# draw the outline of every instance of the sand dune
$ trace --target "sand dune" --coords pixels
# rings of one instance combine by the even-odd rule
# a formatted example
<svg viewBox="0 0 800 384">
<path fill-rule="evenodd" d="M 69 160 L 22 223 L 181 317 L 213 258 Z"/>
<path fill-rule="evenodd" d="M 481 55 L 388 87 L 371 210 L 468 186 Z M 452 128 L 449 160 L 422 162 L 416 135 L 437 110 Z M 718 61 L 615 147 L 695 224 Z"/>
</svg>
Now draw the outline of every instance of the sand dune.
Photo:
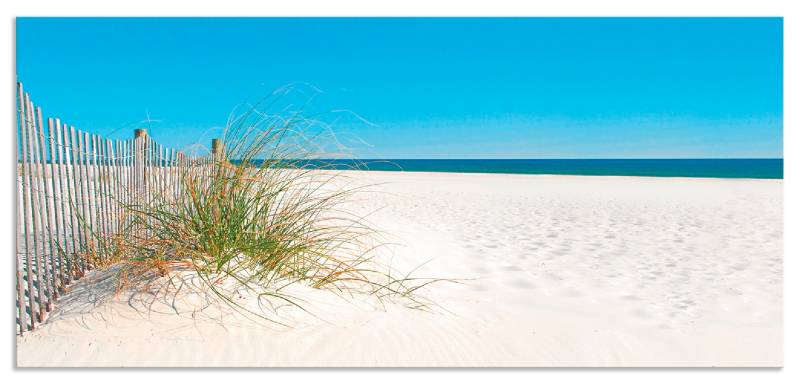
<svg viewBox="0 0 800 384">
<path fill-rule="evenodd" d="M 279 309 L 278 316 L 292 328 L 255 322 L 201 294 L 156 296 L 113 292 L 108 273 L 95 273 L 74 287 L 42 327 L 17 339 L 18 366 L 743 366 L 780 366 L 783 360 L 782 281 L 782 180 L 755 180 L 372 172 L 352 173 L 357 183 L 376 184 L 369 198 L 353 203 L 350 209 L 366 213 L 394 245 L 384 250 L 399 270 L 406 271 L 422 265 L 415 273 L 420 276 L 462 279 L 462 284 L 441 283 L 428 286 L 423 294 L 442 306 L 430 314 L 369 298 L 341 298 L 331 292 L 292 286 L 292 293 L 305 299 L 311 314 L 292 308 Z M 176 281 L 193 284 L 188 272 Z"/>
</svg>

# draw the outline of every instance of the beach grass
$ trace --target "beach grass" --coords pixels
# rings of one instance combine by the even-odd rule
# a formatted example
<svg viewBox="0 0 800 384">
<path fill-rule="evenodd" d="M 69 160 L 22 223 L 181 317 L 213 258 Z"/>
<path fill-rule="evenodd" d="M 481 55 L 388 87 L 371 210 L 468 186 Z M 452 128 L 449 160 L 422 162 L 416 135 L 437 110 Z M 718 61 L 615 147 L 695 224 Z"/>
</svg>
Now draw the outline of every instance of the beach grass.
<svg viewBox="0 0 800 384">
<path fill-rule="evenodd" d="M 229 121 L 222 140 L 224 151 L 215 154 L 212 162 L 179 169 L 177 192 L 151 193 L 146 199 L 125 206 L 125 216 L 131 218 L 123 232 L 102 242 L 105 259 L 93 261 L 101 268 L 119 264 L 118 285 L 120 290 L 129 288 L 134 282 L 168 280 L 175 270 L 191 270 L 215 296 L 236 308 L 270 321 L 281 323 L 273 316 L 240 304 L 233 298 L 244 291 L 269 303 L 269 309 L 287 304 L 303 309 L 302 300 L 285 292 L 286 287 L 297 284 L 331 291 L 343 296 L 367 295 L 382 300 L 403 300 L 410 308 L 431 309 L 432 303 L 419 295 L 419 288 L 439 280 L 419 278 L 395 272 L 388 263 L 379 261 L 377 250 L 385 245 L 379 233 L 369 225 L 365 217 L 350 213 L 346 205 L 368 193 L 368 185 L 351 186 L 340 170 L 332 170 L 321 160 L 320 150 L 332 136 L 316 128 L 315 122 L 295 114 L 288 117 L 263 114 L 254 107 Z"/>
</svg>

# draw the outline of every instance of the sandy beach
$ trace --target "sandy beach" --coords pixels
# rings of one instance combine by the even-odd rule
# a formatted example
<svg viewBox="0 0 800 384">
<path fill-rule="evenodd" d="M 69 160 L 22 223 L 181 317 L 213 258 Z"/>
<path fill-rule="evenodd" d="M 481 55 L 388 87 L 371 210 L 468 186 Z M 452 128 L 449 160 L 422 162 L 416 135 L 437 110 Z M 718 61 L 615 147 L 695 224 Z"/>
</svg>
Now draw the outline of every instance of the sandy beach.
<svg viewBox="0 0 800 384">
<path fill-rule="evenodd" d="M 278 309 L 278 315 L 290 328 L 254 321 L 226 306 L 206 305 L 195 297 L 176 295 L 154 300 L 147 293 L 114 292 L 110 272 L 93 272 L 70 289 L 42 326 L 17 338 L 17 364 L 22 367 L 53 366 L 436 366 L 780 366 L 783 362 L 783 184 L 782 180 L 561 176 L 439 173 L 350 172 L 355 182 L 373 185 L 367 198 L 353 203 L 349 208 L 366 216 L 391 244 L 380 251 L 400 271 L 414 271 L 414 276 L 459 279 L 459 283 L 443 282 L 427 285 L 421 293 L 438 305 L 434 311 L 424 312 L 367 297 L 348 298 L 302 286 L 290 287 L 291 292 L 304 299 L 307 313 L 295 308 Z"/>
</svg>

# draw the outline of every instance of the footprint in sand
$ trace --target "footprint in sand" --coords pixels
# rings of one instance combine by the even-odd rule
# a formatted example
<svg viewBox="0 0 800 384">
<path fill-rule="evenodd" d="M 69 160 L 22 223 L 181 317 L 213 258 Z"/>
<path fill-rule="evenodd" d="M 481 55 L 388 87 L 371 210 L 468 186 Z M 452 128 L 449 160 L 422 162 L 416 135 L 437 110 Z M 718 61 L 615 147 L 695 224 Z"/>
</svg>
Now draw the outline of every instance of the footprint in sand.
<svg viewBox="0 0 800 384">
<path fill-rule="evenodd" d="M 515 279 L 511 281 L 510 281 L 508 285 L 514 288 L 521 289 L 532 289 L 536 288 L 535 284 L 533 284 L 530 280 L 524 279 L 518 278 L 520 279 Z"/>
</svg>

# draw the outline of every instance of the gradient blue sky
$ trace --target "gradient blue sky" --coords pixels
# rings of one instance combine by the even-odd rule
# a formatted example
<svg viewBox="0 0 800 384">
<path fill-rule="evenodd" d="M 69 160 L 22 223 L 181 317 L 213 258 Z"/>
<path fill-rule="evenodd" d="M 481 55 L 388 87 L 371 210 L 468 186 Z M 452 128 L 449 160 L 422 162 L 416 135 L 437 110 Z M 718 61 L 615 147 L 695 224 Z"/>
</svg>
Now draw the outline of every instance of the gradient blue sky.
<svg viewBox="0 0 800 384">
<path fill-rule="evenodd" d="M 359 157 L 396 158 L 561 158 L 782 157 L 783 19 L 634 18 L 412 19 L 287 19 L 259 18 L 208 19 L 18 18 L 17 23 L 17 76 L 46 114 L 60 117 L 76 127 L 117 138 L 129 138 L 149 113 L 152 135 L 166 145 L 179 148 L 217 136 L 232 110 L 241 103 L 255 101 L 279 87 L 291 83 L 308 83 L 323 91 L 306 107 L 307 113 L 321 113 Z M 282 102 L 295 105 L 314 92 L 309 86 L 298 86 L 296 94 Z"/>
</svg>

